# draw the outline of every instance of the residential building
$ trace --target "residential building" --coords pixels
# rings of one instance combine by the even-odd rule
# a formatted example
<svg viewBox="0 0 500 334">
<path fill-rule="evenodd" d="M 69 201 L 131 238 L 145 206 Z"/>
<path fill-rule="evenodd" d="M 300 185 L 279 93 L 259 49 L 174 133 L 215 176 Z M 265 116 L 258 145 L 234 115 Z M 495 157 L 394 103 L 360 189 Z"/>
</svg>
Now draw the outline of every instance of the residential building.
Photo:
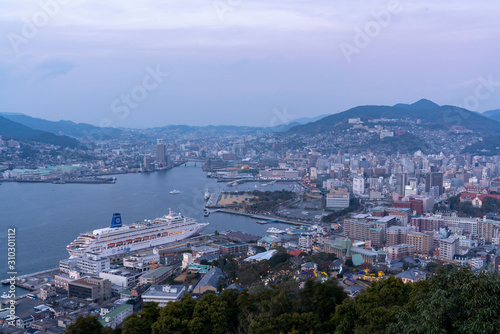
<svg viewBox="0 0 500 334">
<path fill-rule="evenodd" d="M 126 318 L 133 313 L 133 304 L 123 304 L 103 316 L 103 317 L 100 321 L 101 325 L 104 326 L 110 327 L 114 329 L 121 324 L 122 324 L 125 319 Z"/>
<path fill-rule="evenodd" d="M 59 262 L 59 270 L 63 273 L 69 274 L 70 271 L 74 271 L 78 269 L 77 266 L 77 259 L 75 258 L 71 258 L 67 259 L 61 260 Z"/>
<path fill-rule="evenodd" d="M 214 243 L 213 246 L 219 249 L 222 256 L 229 254 L 245 254 L 247 253 L 249 248 L 249 244 L 245 243 L 239 243 L 235 244 L 231 243 Z"/>
<path fill-rule="evenodd" d="M 440 254 L 440 258 L 449 260 L 453 260 L 454 257 L 457 251 L 457 248 L 459 244 L 459 239 L 456 237 L 450 237 L 448 238 L 439 240 Z"/>
<path fill-rule="evenodd" d="M 353 178 L 353 193 L 357 195 L 361 195 L 364 194 L 365 190 L 365 181 L 363 177 L 359 177 L 359 176 Z"/>
<path fill-rule="evenodd" d="M 61 274 L 59 275 L 55 275 L 54 278 L 54 284 L 56 288 L 62 289 L 67 291 L 68 289 L 68 284 L 76 279 L 70 277 L 66 275 Z"/>
<path fill-rule="evenodd" d="M 444 226 L 444 222 L 443 219 L 432 216 L 433 217 L 415 217 L 411 218 L 410 225 L 416 227 L 417 231 L 420 232 L 433 232 L 437 231 Z"/>
<path fill-rule="evenodd" d="M 487 243 L 491 243 L 492 241 L 494 228 L 495 226 L 493 221 L 485 220 L 479 220 L 477 223 L 477 231 L 478 237 L 482 240 Z"/>
<path fill-rule="evenodd" d="M 220 268 L 216 267 L 210 270 L 207 274 L 205 274 L 195 287 L 193 290 L 193 293 L 202 294 L 207 291 L 212 291 L 216 292 L 217 290 L 218 283 L 220 278 L 224 277 L 224 274 Z"/>
<path fill-rule="evenodd" d="M 33 316 L 31 315 L 30 315 L 23 317 L 19 317 L 16 321 L 16 327 L 18 328 L 25 329 L 30 327 L 31 325 L 35 320 Z"/>
<path fill-rule="evenodd" d="M 302 233 L 299 237 L 299 247 L 302 249 L 311 249 L 316 239 L 313 233 L 305 232 L 306 233 Z"/>
<path fill-rule="evenodd" d="M 405 244 L 406 242 L 406 237 L 409 232 L 411 232 L 411 228 L 409 227 L 397 226 L 392 226 L 387 228 L 386 233 L 386 244 L 387 246 L 391 246 L 401 244 Z"/>
<path fill-rule="evenodd" d="M 415 246 L 414 245 L 406 244 L 400 244 L 396 245 L 390 246 L 387 249 L 388 254 L 388 258 L 392 260 L 397 260 L 402 259 L 406 257 L 411 257 L 413 260 L 414 254 L 414 250 Z"/>
<path fill-rule="evenodd" d="M 475 269 L 480 269 L 484 266 L 484 262 L 482 258 L 478 257 L 476 257 L 469 260 L 469 265 L 470 265 Z"/>
<path fill-rule="evenodd" d="M 415 246 L 414 251 L 417 255 L 428 256 L 431 251 L 432 251 L 433 247 L 433 236 L 430 234 L 418 232 L 409 232 L 406 236 L 406 243 Z"/>
<path fill-rule="evenodd" d="M 161 139 L 158 139 L 157 141 L 156 156 L 156 164 L 157 162 L 159 168 L 166 167 L 168 163 L 166 155 L 166 147 L 164 143 L 163 143 Z"/>
<path fill-rule="evenodd" d="M 40 288 L 40 299 L 42 300 L 46 300 L 52 297 L 56 296 L 56 288 L 48 284 L 46 284 Z"/>
<path fill-rule="evenodd" d="M 395 275 L 396 278 L 398 278 L 402 279 L 403 283 L 407 283 L 409 282 L 414 283 L 421 280 L 425 280 L 427 278 L 427 274 L 425 272 L 412 268 L 408 270 Z"/>
</svg>

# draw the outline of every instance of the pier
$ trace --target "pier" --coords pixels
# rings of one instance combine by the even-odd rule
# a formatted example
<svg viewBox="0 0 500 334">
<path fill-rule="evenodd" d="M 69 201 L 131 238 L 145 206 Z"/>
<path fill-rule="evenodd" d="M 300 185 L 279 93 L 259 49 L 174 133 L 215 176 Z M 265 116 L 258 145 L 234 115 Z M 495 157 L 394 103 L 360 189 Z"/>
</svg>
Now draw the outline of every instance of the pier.
<svg viewBox="0 0 500 334">
<path fill-rule="evenodd" d="M 295 220 L 287 219 L 279 217 L 273 216 L 268 216 L 255 214 L 245 213 L 230 210 L 224 209 L 218 209 L 214 211 L 216 212 L 220 212 L 225 213 L 245 216 L 259 220 L 270 221 L 278 223 L 282 223 L 292 225 L 300 226 L 305 225 L 309 226 L 313 225 L 311 222 Z"/>
</svg>

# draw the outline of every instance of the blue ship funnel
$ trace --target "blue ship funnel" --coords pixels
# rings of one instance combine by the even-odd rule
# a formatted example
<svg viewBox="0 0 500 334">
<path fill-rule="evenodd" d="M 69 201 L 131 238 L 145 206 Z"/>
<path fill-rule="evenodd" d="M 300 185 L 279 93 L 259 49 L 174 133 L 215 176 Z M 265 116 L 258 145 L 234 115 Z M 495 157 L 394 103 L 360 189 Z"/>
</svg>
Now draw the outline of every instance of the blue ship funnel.
<svg viewBox="0 0 500 334">
<path fill-rule="evenodd" d="M 123 226 L 122 225 L 121 214 L 119 213 L 114 213 L 112 219 L 111 224 L 111 228 L 115 228 Z"/>
</svg>

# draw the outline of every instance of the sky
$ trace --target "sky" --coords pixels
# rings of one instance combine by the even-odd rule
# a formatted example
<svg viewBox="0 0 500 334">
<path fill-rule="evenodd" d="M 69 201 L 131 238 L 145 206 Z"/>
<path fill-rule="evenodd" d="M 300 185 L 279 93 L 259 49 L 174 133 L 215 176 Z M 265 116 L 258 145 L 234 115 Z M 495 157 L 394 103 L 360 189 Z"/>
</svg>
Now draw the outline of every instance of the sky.
<svg viewBox="0 0 500 334">
<path fill-rule="evenodd" d="M 128 1 L 124 0 L 28 0 L 0 1 L 0 112 L 13 112 L 53 120 L 69 120 L 103 126 L 144 128 L 169 124 L 275 126 L 298 118 L 337 113 L 359 105 L 393 105 L 397 103 L 411 103 L 425 97 L 439 104 L 459 105 L 478 112 L 500 108 L 500 69 L 498 62 L 500 47 L 500 2 L 494 0 L 474 2 L 467 1 L 339 0 L 155 0 Z"/>
</svg>

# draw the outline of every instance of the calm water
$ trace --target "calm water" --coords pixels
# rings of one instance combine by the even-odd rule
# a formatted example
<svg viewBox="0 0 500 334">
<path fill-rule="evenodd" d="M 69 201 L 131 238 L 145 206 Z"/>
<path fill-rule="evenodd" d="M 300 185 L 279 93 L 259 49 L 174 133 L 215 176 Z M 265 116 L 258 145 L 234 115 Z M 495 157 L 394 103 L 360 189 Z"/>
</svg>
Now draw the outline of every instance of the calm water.
<svg viewBox="0 0 500 334">
<path fill-rule="evenodd" d="M 264 235 L 269 226 L 256 224 L 254 220 L 246 217 L 219 213 L 215 213 L 203 218 L 204 194 L 206 187 L 211 192 L 221 189 L 226 185 L 206 177 L 199 164 L 196 167 L 192 164 L 165 171 L 147 174 L 134 174 L 118 175 L 116 184 L 55 184 L 3 183 L 0 187 L 0 279 L 7 278 L 7 228 L 16 227 L 17 249 L 17 270 L 19 275 L 57 267 L 59 260 L 69 257 L 64 247 L 81 233 L 108 226 L 113 212 L 121 212 L 124 224 L 145 219 L 152 219 L 166 214 L 169 208 L 186 216 L 193 217 L 202 222 L 210 222 L 205 232 L 213 232 L 217 230 L 238 230 L 256 235 Z M 289 185 L 276 184 L 262 188 L 259 184 L 247 183 L 236 187 L 241 191 L 257 189 L 264 190 L 289 189 Z M 173 195 L 168 193 L 174 189 L 180 190 L 180 194 Z M 282 229 L 288 226 L 281 224 L 272 225 Z M 0 286 L 0 292 L 6 289 Z"/>
</svg>

